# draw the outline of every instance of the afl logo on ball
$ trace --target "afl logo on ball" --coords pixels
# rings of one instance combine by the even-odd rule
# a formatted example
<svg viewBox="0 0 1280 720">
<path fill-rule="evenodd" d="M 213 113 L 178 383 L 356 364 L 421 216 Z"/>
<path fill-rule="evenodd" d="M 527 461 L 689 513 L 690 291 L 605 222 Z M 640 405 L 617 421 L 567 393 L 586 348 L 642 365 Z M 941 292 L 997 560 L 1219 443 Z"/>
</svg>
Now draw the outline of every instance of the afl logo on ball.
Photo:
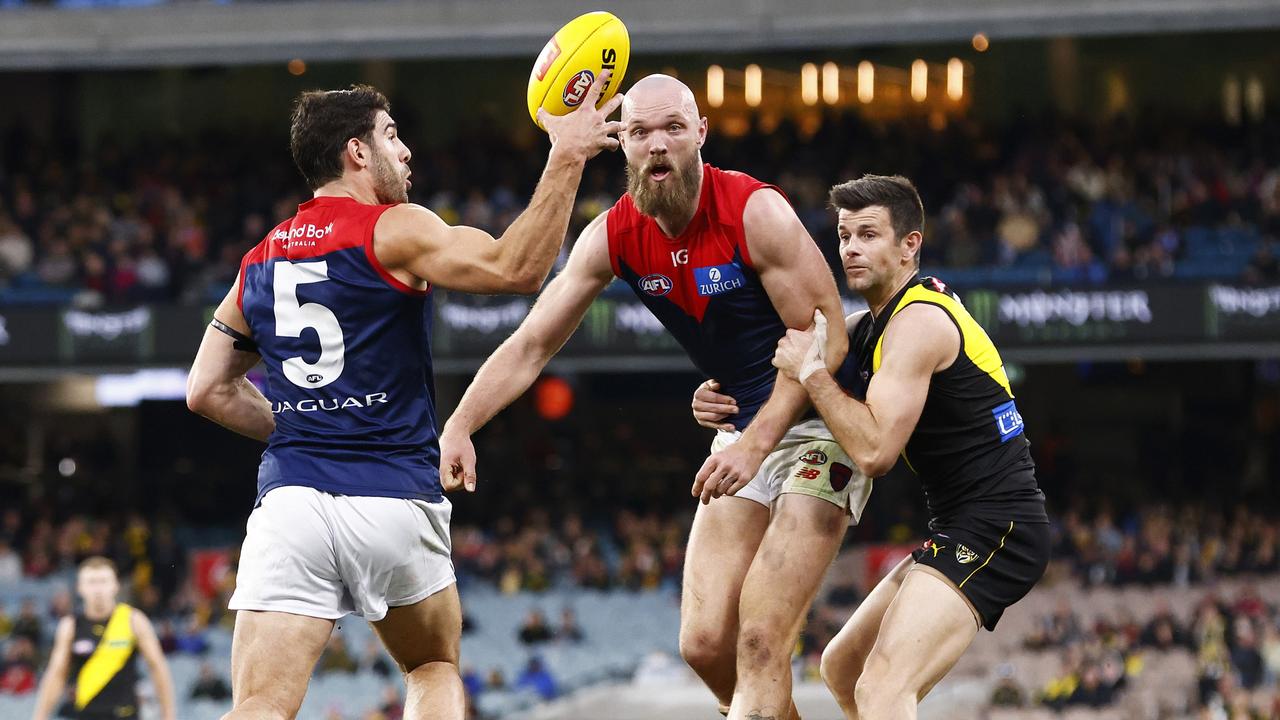
<svg viewBox="0 0 1280 720">
<path fill-rule="evenodd" d="M 673 283 L 667 276 L 660 274 L 651 274 L 642 278 L 639 283 L 640 289 L 651 296 L 659 297 L 667 295 L 673 289 Z"/>
<path fill-rule="evenodd" d="M 582 102 L 595 79 L 593 73 L 589 70 L 582 70 L 573 76 L 566 85 L 562 94 L 562 102 L 569 107 L 576 107 Z"/>
<path fill-rule="evenodd" d="M 823 465 L 827 463 L 828 459 L 825 453 L 816 449 L 805 452 L 799 459 L 803 462 L 812 465 Z"/>
</svg>

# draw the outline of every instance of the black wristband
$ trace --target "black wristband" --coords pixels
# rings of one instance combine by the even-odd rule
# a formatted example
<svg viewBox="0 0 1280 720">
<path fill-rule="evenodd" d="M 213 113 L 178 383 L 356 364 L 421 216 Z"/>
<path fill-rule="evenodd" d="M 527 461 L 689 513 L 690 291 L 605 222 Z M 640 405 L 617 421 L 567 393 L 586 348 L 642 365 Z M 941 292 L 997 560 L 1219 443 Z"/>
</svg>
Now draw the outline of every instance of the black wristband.
<svg viewBox="0 0 1280 720">
<path fill-rule="evenodd" d="M 227 335 L 233 339 L 233 348 L 240 351 L 249 352 L 260 354 L 258 346 L 252 339 L 227 325 L 216 318 L 213 318 L 210 325 L 215 329 Z"/>
</svg>

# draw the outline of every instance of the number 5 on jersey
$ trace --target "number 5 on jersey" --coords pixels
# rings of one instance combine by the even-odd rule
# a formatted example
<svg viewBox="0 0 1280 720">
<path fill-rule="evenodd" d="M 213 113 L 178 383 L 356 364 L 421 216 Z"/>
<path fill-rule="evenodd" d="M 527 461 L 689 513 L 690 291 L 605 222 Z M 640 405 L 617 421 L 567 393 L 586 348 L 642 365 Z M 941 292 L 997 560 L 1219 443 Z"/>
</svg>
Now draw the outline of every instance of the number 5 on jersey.
<svg viewBox="0 0 1280 720">
<path fill-rule="evenodd" d="M 273 280 L 276 335 L 283 337 L 300 337 L 305 328 L 314 329 L 320 341 L 320 355 L 315 363 L 308 363 L 300 355 L 284 360 L 282 367 L 285 377 L 298 387 L 319 388 L 336 381 L 343 371 L 345 347 L 342 329 L 334 313 L 326 306 L 313 302 L 299 305 L 297 285 L 327 281 L 327 261 L 296 263 L 281 261 L 275 263 Z"/>
</svg>

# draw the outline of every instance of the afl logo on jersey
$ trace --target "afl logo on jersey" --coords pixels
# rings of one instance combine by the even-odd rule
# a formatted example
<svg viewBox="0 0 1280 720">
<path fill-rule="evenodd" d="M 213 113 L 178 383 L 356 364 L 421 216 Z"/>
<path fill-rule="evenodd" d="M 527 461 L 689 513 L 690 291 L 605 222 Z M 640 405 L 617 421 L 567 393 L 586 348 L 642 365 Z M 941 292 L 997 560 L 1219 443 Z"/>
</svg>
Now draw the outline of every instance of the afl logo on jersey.
<svg viewBox="0 0 1280 720">
<path fill-rule="evenodd" d="M 582 102 L 595 79 L 593 72 L 584 69 L 573 76 L 566 85 L 562 93 L 562 102 L 569 107 L 576 107 Z"/>
<path fill-rule="evenodd" d="M 667 276 L 660 274 L 651 274 L 642 278 L 639 282 L 640 289 L 651 296 L 659 297 L 667 295 L 673 288 L 673 283 Z"/>
<path fill-rule="evenodd" d="M 321 382 L 323 380 L 323 376 L 319 374 L 314 373 L 306 375 L 307 382 L 313 384 Z"/>
<path fill-rule="evenodd" d="M 88 639 L 81 639 L 74 642 L 72 648 L 72 653 L 77 656 L 82 655 L 87 655 L 92 654 L 96 647 L 96 643 L 92 640 Z"/>
</svg>

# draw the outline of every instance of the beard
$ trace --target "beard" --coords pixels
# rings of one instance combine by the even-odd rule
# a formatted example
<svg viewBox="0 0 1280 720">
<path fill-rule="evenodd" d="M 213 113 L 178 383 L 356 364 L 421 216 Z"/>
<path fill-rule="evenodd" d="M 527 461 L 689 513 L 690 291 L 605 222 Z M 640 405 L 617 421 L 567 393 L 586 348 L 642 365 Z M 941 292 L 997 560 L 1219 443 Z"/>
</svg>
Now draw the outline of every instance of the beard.
<svg viewBox="0 0 1280 720">
<path fill-rule="evenodd" d="M 383 153 L 374 151 L 372 168 L 374 175 L 374 189 L 377 200 L 381 204 L 399 204 L 408 202 L 406 179 Z"/>
<path fill-rule="evenodd" d="M 680 217 L 692 214 L 701 184 L 701 178 L 698 172 L 700 158 L 695 154 L 681 164 L 675 165 L 668 155 L 649 159 L 638 169 L 627 162 L 627 189 L 637 209 L 644 215 L 655 218 L 661 216 Z M 666 167 L 670 176 L 661 184 L 650 177 L 656 167 Z"/>
</svg>

